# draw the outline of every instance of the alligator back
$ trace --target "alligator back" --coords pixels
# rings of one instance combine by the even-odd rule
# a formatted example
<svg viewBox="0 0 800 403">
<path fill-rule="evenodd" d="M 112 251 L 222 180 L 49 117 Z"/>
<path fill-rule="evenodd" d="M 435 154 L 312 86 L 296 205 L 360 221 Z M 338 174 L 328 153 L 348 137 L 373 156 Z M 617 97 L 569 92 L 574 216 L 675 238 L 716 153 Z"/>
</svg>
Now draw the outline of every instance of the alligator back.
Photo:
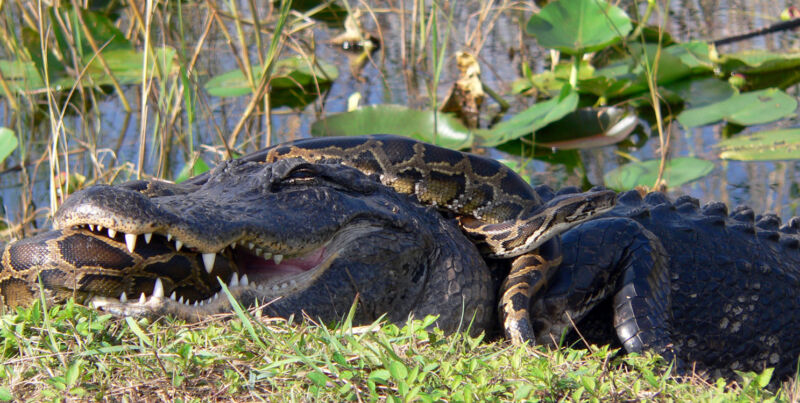
<svg viewBox="0 0 800 403">
<path fill-rule="evenodd" d="M 751 208 L 739 207 L 730 212 L 724 203 L 714 202 L 701 207 L 696 199 L 684 195 L 672 201 L 662 193 L 651 193 L 642 198 L 636 191 L 619 194 L 616 207 L 602 217 L 609 223 L 623 223 L 632 220 L 638 223 L 630 226 L 644 230 L 666 255 L 669 293 L 662 297 L 667 307 L 669 339 L 678 358 L 688 364 L 696 363 L 698 369 L 711 370 L 714 375 L 732 376 L 737 371 L 760 371 L 768 367 L 775 368 L 774 380 L 796 373 L 800 344 L 800 217 L 793 218 L 781 227 L 781 221 L 774 213 L 756 216 Z M 565 274 L 553 280 L 553 287 L 562 289 L 579 281 L 582 267 L 598 265 L 592 258 L 608 250 L 625 246 L 594 242 L 587 230 L 596 231 L 598 227 L 587 224 L 563 235 L 564 267 Z M 603 294 L 606 302 L 587 314 L 584 321 L 577 326 L 585 334 L 604 334 L 589 340 L 606 343 L 610 328 L 609 313 L 615 309 L 610 304 L 610 294 Z M 625 266 L 633 254 L 622 253 L 611 266 Z M 605 332 L 598 332 L 592 322 L 605 317 Z M 615 280 L 615 293 L 624 281 L 625 274 Z M 546 201 L 548 192 L 540 190 Z"/>
<path fill-rule="evenodd" d="M 696 198 L 683 196 L 672 203 L 663 194 L 653 193 L 642 199 L 635 193 L 625 193 L 619 197 L 619 207 L 611 212 L 632 218 L 656 235 L 669 255 L 672 295 L 673 337 L 676 347 L 687 361 L 714 363 L 714 367 L 727 367 L 731 370 L 758 370 L 774 366 L 779 374 L 795 373 L 800 347 L 800 217 L 795 217 L 782 227 L 780 219 L 772 213 L 757 217 L 751 208 L 741 206 L 729 213 L 725 203 L 709 203 L 701 208 Z"/>
</svg>

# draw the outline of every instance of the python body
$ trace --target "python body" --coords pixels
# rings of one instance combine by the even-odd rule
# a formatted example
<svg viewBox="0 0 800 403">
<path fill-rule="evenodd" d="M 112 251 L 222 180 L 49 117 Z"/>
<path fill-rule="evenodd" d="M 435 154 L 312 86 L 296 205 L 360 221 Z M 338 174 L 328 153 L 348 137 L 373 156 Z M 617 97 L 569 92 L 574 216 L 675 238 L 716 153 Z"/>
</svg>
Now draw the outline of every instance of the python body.
<svg viewBox="0 0 800 403">
<path fill-rule="evenodd" d="M 379 182 L 426 205 L 434 206 L 457 217 L 460 229 L 491 258 L 513 258 L 512 267 L 501 288 L 501 312 L 504 330 L 515 343 L 533 338 L 527 311 L 531 295 L 541 289 L 559 263 L 557 234 L 613 207 L 615 194 L 607 190 L 559 196 L 545 203 L 520 177 L 497 161 L 394 136 L 370 136 L 366 137 L 308 139 L 280 145 L 216 167 L 214 171 L 178 185 L 155 181 L 130 183 L 114 187 L 98 186 L 73 194 L 56 214 L 55 227 L 63 231 L 7 247 L 0 284 L 7 305 L 24 304 L 35 296 L 35 277 L 46 277 L 45 286 L 82 295 L 91 295 L 96 304 L 121 313 L 136 314 L 163 311 L 185 317 L 218 310 L 216 276 L 235 288 L 255 289 L 253 299 L 288 298 L 316 283 L 336 284 L 320 278 L 339 257 L 333 250 L 379 229 L 354 223 L 357 219 L 356 200 L 337 200 L 336 186 L 351 186 L 346 178 L 354 173 L 338 167 L 350 167 L 374 178 L 374 182 L 353 178 L 353 183 L 360 183 L 355 190 L 365 200 Z M 334 210 L 328 227 L 316 227 L 293 238 L 270 226 L 280 221 L 274 206 L 290 206 L 323 214 L 324 209 Z M 91 245 L 89 257 L 104 256 L 97 261 L 64 258 L 71 253 L 73 245 Z M 292 272 L 298 276 L 266 276 L 245 270 L 249 265 Z M 286 186 L 305 186 L 303 193 L 279 191 Z M 124 241 L 127 252 L 112 242 Z M 320 195 L 323 184 L 332 190 Z M 459 293 L 460 285 L 445 292 Z M 309 206 L 312 200 L 326 204 Z M 281 283 L 272 277 L 286 278 Z"/>
</svg>

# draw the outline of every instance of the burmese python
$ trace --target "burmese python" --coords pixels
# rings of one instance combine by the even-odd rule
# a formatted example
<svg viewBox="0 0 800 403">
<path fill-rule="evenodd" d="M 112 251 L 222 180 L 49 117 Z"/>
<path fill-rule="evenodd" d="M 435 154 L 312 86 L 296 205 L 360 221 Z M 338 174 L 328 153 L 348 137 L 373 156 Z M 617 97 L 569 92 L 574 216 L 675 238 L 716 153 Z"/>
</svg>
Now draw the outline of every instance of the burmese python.
<svg viewBox="0 0 800 403">
<path fill-rule="evenodd" d="M 343 164 L 355 168 L 368 175 L 373 175 L 381 182 L 399 193 L 413 195 L 419 202 L 456 214 L 461 228 L 479 247 L 484 255 L 495 258 L 513 258 L 511 269 L 502 286 L 499 306 L 506 337 L 516 344 L 533 338 L 533 330 L 529 322 L 528 307 L 532 296 L 543 287 L 561 262 L 558 235 L 572 227 L 614 207 L 616 192 L 606 190 L 566 194 L 544 203 L 537 193 L 515 172 L 496 160 L 473 154 L 456 151 L 403 137 L 390 135 L 312 138 L 280 144 L 243 157 L 247 161 L 272 163 L 278 160 L 296 158 L 307 162 Z M 201 175 L 194 180 L 204 180 Z"/>
<path fill-rule="evenodd" d="M 355 168 L 402 194 L 411 195 L 418 201 L 455 215 L 463 232 L 475 242 L 485 256 L 504 259 L 513 258 L 510 273 L 506 276 L 501 288 L 500 311 L 507 338 L 517 343 L 533 339 L 533 331 L 528 318 L 530 299 L 546 283 L 560 263 L 558 235 L 571 227 L 612 208 L 615 201 L 615 193 L 607 190 L 564 194 L 544 203 L 537 193 L 513 171 L 493 159 L 451 150 L 403 137 L 384 135 L 375 136 L 314 138 L 285 143 L 242 157 L 243 161 L 270 163 L 280 160 L 298 159 L 306 162 L 340 164 Z M 3 257 L 3 265 L 19 269 L 31 251 L 25 250 L 25 243 L 21 242 L 7 247 Z M 210 268 L 197 253 L 188 262 L 164 264 L 164 270 L 200 271 L 204 262 L 209 273 Z M 116 247 L 113 256 L 102 256 L 104 268 L 137 259 L 135 253 L 125 257 L 125 249 Z M 149 181 L 146 189 L 131 188 L 142 193 L 161 192 L 170 193 L 169 185 Z M 80 231 L 95 230 L 90 228 L 64 232 L 60 238 L 80 237 Z M 13 286 L 13 279 L 0 279 L 5 296 Z M 201 175 L 188 180 L 186 184 L 203 183 L 208 175 Z M 151 251 L 153 256 L 179 256 L 175 253 Z M 62 253 L 51 245 L 46 253 Z M 134 249 L 129 242 L 128 250 Z M 71 264 L 75 269 L 81 265 Z"/>
</svg>

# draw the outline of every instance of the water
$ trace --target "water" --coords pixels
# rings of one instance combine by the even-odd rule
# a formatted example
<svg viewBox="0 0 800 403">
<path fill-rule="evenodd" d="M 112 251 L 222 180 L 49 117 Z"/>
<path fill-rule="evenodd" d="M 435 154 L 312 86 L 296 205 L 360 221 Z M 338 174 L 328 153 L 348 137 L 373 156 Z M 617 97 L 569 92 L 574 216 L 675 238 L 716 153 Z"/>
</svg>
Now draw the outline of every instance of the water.
<svg viewBox="0 0 800 403">
<path fill-rule="evenodd" d="M 293 45 L 314 43 L 316 57 L 338 66 L 340 75 L 327 94 L 302 110 L 278 109 L 271 113 L 272 143 L 308 136 L 310 125 L 321 116 L 346 110 L 348 98 L 355 93 L 361 94 L 361 104 L 402 104 L 421 109 L 431 105 L 432 58 L 419 58 L 404 64 L 401 4 L 379 2 L 362 20 L 367 30 L 383 36 L 383 46 L 358 73 L 348 67 L 353 55 L 325 43 L 341 31 L 318 23 L 310 30 L 297 34 Z M 436 95 L 440 103 L 457 77 L 454 54 L 457 50 L 475 50 L 480 41 L 478 56 L 484 83 L 514 105 L 509 115 L 532 104 L 532 98 L 509 95 L 512 82 L 520 76 L 520 65 L 524 59 L 537 72 L 548 68 L 549 52 L 539 47 L 534 39 L 521 34 L 533 5 L 499 2 L 479 25 L 480 1 L 458 2 L 446 42 L 447 56 Z M 695 156 L 715 162 L 715 169 L 709 176 L 669 191 L 674 194 L 689 194 L 703 201 L 723 201 L 731 205 L 748 204 L 758 212 L 775 212 L 784 219 L 797 214 L 800 203 L 800 161 L 770 162 L 743 162 L 718 160 L 714 147 L 721 137 L 722 124 L 686 131 L 676 123 L 668 127 L 671 138 L 670 157 Z M 124 91 L 136 112 L 128 116 L 114 94 L 96 97 L 97 107 L 85 107 L 82 118 L 71 114 L 65 119 L 69 148 L 74 151 L 69 160 L 70 173 L 78 173 L 97 183 L 117 182 L 134 177 L 138 166 L 141 123 L 139 86 L 129 86 Z M 668 29 L 677 40 L 712 39 L 744 32 L 773 23 L 789 1 L 674 1 L 670 3 Z M 18 171 L 7 171 L 0 175 L 0 196 L 12 225 L 17 225 L 36 210 L 34 225 L 47 227 L 49 181 L 47 164 L 32 165 L 46 153 L 49 128 L 46 121 L 23 125 L 31 131 L 26 182 Z M 189 126 L 182 115 L 173 125 L 151 105 L 145 133 L 148 139 L 142 172 L 173 179 L 190 155 Z M 234 129 L 249 99 L 245 97 L 219 99 L 199 92 L 196 122 L 191 127 L 191 148 L 202 151 L 202 157 L 211 163 L 223 157 L 222 140 Z M 229 47 L 218 29 L 210 30 L 196 67 L 200 86 L 212 75 L 237 68 Z M 602 174 L 628 161 L 619 156 L 619 145 L 580 152 L 590 183 L 602 184 Z M 536 184 L 544 183 L 556 187 L 581 184 L 579 176 L 561 166 L 534 160 L 525 162 L 525 170 Z M 800 48 L 797 32 L 783 32 L 723 47 L 723 53 L 752 48 L 785 51 Z M 207 11 L 203 5 L 185 5 L 186 39 L 192 49 L 203 32 Z M 266 118 L 261 114 L 238 138 L 249 140 L 242 151 L 252 151 L 266 144 Z M 660 157 L 655 131 L 642 147 L 623 150 L 642 160 Z M 163 140 L 153 141 L 155 131 L 173 139 L 167 166 L 158 165 Z M 484 125 L 499 107 L 487 97 L 481 121 Z M 766 125 L 770 128 L 797 127 L 797 117 Z M 15 123 L 5 107 L 0 117 L 7 127 Z M 168 79 L 163 87 L 154 87 L 153 91 L 168 92 L 175 82 Z M 405 37 L 408 42 L 411 16 L 405 16 Z M 491 149 L 491 157 L 516 158 Z M 19 163 L 17 152 L 7 162 L 10 168 Z M 13 235 L 28 234 L 31 227 L 17 228 Z M 124 15 L 119 23 L 123 29 L 132 23 Z M 240 12 L 248 19 L 246 2 L 241 2 Z M 236 33 L 231 20 L 225 20 L 230 33 Z M 760 130 L 765 127 L 750 127 L 744 133 Z M 404 7 L 409 13 L 414 3 L 406 2 Z M 797 85 L 786 91 L 797 96 Z M 179 46 L 173 35 L 167 44 Z M 256 59 L 256 49 L 250 48 L 251 58 Z M 640 123 L 646 128 L 651 124 L 642 118 Z M 447 26 L 440 20 L 440 34 Z M 448 12 L 451 4 L 442 4 Z M 114 166 L 126 168 L 115 172 Z M 30 181 L 30 188 L 20 185 Z M 286 48 L 284 55 L 293 54 Z"/>
</svg>

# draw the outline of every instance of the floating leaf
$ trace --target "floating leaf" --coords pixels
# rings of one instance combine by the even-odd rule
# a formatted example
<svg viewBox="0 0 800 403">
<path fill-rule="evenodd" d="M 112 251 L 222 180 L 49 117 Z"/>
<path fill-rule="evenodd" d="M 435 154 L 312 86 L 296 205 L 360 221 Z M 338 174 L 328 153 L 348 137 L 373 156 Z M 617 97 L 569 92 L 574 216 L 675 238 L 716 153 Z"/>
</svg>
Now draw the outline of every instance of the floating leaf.
<svg viewBox="0 0 800 403">
<path fill-rule="evenodd" d="M 730 83 L 711 76 L 699 78 L 693 77 L 664 86 L 664 95 L 670 94 L 675 98 L 675 101 L 683 101 L 690 107 L 700 107 L 723 101 L 735 95 L 736 91 Z"/>
<path fill-rule="evenodd" d="M 401 135 L 455 149 L 466 148 L 471 146 L 473 139 L 472 133 L 457 119 L 452 115 L 439 112 L 413 110 L 401 105 L 373 105 L 363 107 L 351 112 L 346 112 L 330 115 L 313 123 L 311 127 L 311 133 L 315 136 L 353 136 L 380 133 Z"/>
<path fill-rule="evenodd" d="M 800 129 L 786 129 L 782 130 L 763 131 L 756 133 L 724 140 L 719 142 L 716 146 L 719 150 L 719 154 L 720 158 L 726 159 L 750 161 L 793 160 L 800 159 Z"/>
<path fill-rule="evenodd" d="M 723 101 L 701 107 L 684 110 L 678 117 L 679 122 L 687 127 L 694 127 L 701 126 L 724 120 L 741 125 L 746 126 L 766 123 L 794 115 L 797 105 L 797 100 L 793 97 L 778 89 L 774 88 L 735 95 Z"/>
<path fill-rule="evenodd" d="M 18 142 L 17 138 L 14 132 L 10 129 L 4 127 L 0 127 L 0 163 L 2 162 L 17 148 Z"/>
<path fill-rule="evenodd" d="M 605 185 L 617 191 L 629 190 L 639 186 L 653 186 L 657 178 L 660 160 L 656 159 L 646 161 L 629 163 L 616 168 L 604 175 Z M 692 157 L 679 157 L 667 161 L 663 178 L 669 186 L 676 187 L 700 178 L 711 172 L 715 166 L 712 162 Z"/>
<path fill-rule="evenodd" d="M 534 132 L 547 125 L 562 118 L 576 108 L 578 103 L 578 93 L 565 89 L 560 96 L 544 102 L 537 103 L 507 120 L 499 123 L 488 130 L 477 130 L 476 132 L 483 140 L 482 146 L 495 146 L 521 137 Z"/>
<path fill-rule="evenodd" d="M 548 70 L 535 74 L 532 73 L 516 80 L 512 84 L 512 93 L 522 93 L 532 88 L 532 87 L 546 94 L 556 94 L 563 89 L 565 84 L 568 83 L 569 78 L 573 64 L 563 62 L 556 65 L 554 71 Z M 594 75 L 595 69 L 588 61 L 583 60 L 579 63 L 578 74 L 578 80 L 590 80 Z"/>
<path fill-rule="evenodd" d="M 144 53 L 129 49 L 118 49 L 103 52 L 106 64 L 119 83 L 123 85 L 128 84 L 136 84 L 141 83 Z M 148 56 L 147 60 L 148 62 L 147 69 L 148 75 L 155 74 L 159 71 L 165 75 L 176 73 L 178 68 L 177 64 L 173 63 L 175 54 L 175 50 L 168 47 L 155 48 L 155 56 L 158 69 L 157 71 L 154 65 L 154 61 L 152 56 Z M 92 78 L 92 82 L 97 85 L 110 84 L 111 81 L 101 63 L 96 57 L 89 66 L 86 73 Z M 88 58 L 84 62 L 88 62 L 92 59 Z"/>
<path fill-rule="evenodd" d="M 77 8 L 69 6 L 62 6 L 58 7 L 49 7 L 48 11 L 51 21 L 69 21 L 70 31 L 65 30 L 61 24 L 55 24 L 53 29 L 60 53 L 64 58 L 64 63 L 70 66 L 74 65 L 73 53 L 82 59 L 89 59 L 95 52 L 91 45 L 90 40 L 86 37 L 86 33 L 90 34 L 92 40 L 98 48 L 102 47 L 103 54 L 108 51 L 124 49 L 134 51 L 134 47 L 126 38 L 124 34 L 115 26 L 113 22 L 102 14 L 81 8 Z M 81 24 L 78 15 L 82 18 L 83 24 Z"/>
<path fill-rule="evenodd" d="M 794 69 L 800 66 L 800 52 L 784 53 L 778 53 L 765 50 L 747 50 L 740 52 L 721 56 L 719 62 L 722 69 L 727 72 L 754 73 L 761 73 Z"/>
<path fill-rule="evenodd" d="M 620 108 L 610 107 L 602 108 L 583 108 L 571 113 L 536 132 L 535 139 L 535 145 L 543 147 L 561 149 L 582 149 L 606 146 L 623 140 L 633 131 L 638 124 L 637 117 Z"/>
<path fill-rule="evenodd" d="M 528 22 L 526 29 L 527 33 L 535 36 L 541 46 L 555 49 L 568 54 L 581 54 L 602 49 L 618 41 L 633 29 L 630 20 L 624 11 L 601 0 L 561 0 L 550 2 L 539 13 L 532 16 Z"/>
<path fill-rule="evenodd" d="M 318 83 L 325 83 L 335 80 L 338 76 L 338 69 L 331 64 L 318 60 L 316 65 L 311 67 L 308 60 L 298 56 L 278 60 L 273 71 L 270 86 L 273 91 L 290 88 L 304 87 L 315 83 L 315 76 Z M 218 75 L 207 82 L 204 89 L 211 95 L 221 97 L 227 97 L 247 95 L 252 93 L 252 87 L 242 71 L 237 69 Z M 252 67 L 254 74 L 254 80 L 260 80 L 260 72 L 264 69 L 260 64 Z"/>
<path fill-rule="evenodd" d="M 678 81 L 693 74 L 694 69 L 684 63 L 680 55 L 686 53 L 684 49 L 674 45 L 660 50 L 656 44 L 647 44 L 643 46 L 636 44 L 630 44 L 630 53 L 638 55 L 634 57 L 629 56 L 614 62 L 596 72 L 598 77 L 588 80 L 579 81 L 579 88 L 610 98 L 635 94 L 648 90 L 648 76 L 652 75 L 652 71 L 656 71 L 656 81 L 658 85 L 663 85 Z M 656 70 L 652 67 L 656 62 L 658 58 L 658 66 Z M 606 78 L 602 82 L 600 77 Z M 646 66 L 651 66 L 649 70 Z"/>
</svg>

